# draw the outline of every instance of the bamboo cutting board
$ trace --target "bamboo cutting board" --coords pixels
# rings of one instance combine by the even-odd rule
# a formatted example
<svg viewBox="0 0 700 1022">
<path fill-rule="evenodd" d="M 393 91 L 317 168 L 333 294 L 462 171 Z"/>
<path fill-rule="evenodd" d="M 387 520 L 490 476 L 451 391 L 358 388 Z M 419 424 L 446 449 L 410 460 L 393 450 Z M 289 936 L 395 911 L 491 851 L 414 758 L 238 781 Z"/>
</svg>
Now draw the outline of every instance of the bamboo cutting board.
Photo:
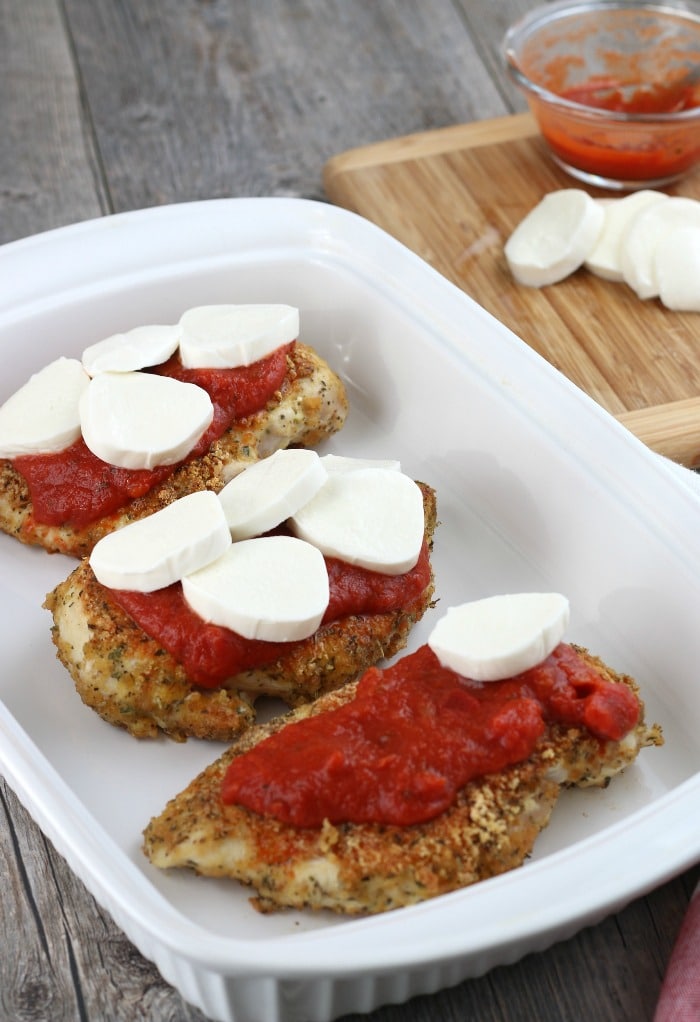
<svg viewBox="0 0 700 1022">
<path fill-rule="evenodd" d="M 547 191 L 577 184 L 554 164 L 545 153 L 529 113 L 453 127 L 382 142 L 336 155 L 324 166 L 324 185 L 328 199 L 373 221 L 403 242 L 482 305 L 656 450 L 689 467 L 700 467 L 700 313 L 681 314 L 669 311 L 657 301 L 640 301 L 627 285 L 601 280 L 583 269 L 558 284 L 537 290 L 515 284 L 503 256 L 504 243 L 516 225 Z M 695 173 L 670 191 L 700 199 L 700 174 Z M 591 189 L 593 195 L 611 194 Z"/>
</svg>

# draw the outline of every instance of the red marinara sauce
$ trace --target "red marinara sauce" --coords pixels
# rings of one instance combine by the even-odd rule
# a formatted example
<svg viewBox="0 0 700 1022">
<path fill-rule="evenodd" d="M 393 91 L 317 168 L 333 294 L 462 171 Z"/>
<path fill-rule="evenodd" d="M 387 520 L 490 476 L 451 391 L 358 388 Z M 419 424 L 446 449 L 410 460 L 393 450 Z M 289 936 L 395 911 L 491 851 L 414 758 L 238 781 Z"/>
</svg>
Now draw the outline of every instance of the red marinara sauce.
<svg viewBox="0 0 700 1022">
<path fill-rule="evenodd" d="M 226 628 L 206 622 L 190 609 L 183 596 L 181 583 L 149 593 L 110 590 L 110 598 L 118 605 L 152 638 L 180 663 L 192 683 L 205 688 L 214 688 L 241 671 L 271 663 L 298 643 L 278 643 L 261 640 L 249 640 Z M 399 576 L 392 576 L 366 570 L 332 558 L 325 558 L 329 579 L 330 599 L 322 624 L 328 624 L 350 614 L 372 614 L 388 612 L 403 608 L 409 613 L 412 602 L 419 599 L 431 581 L 431 570 L 427 545 L 425 541 L 414 569 Z"/>
<path fill-rule="evenodd" d="M 472 779 L 527 759 L 549 722 L 586 728 L 600 740 L 619 740 L 637 724 L 640 704 L 625 684 L 610 683 L 584 661 L 573 647 L 561 643 L 543 663 L 513 678 L 493 683 L 475 683 L 443 667 L 427 645 L 385 670 L 371 668 L 362 676 L 355 699 L 333 711 L 304 719 L 286 727 L 231 762 L 222 783 L 222 799 L 298 827 L 320 827 L 326 819 L 332 822 L 376 823 L 403 826 L 429 821 L 449 808 L 461 788 Z"/>
<path fill-rule="evenodd" d="M 662 114 L 675 113 L 692 109 L 700 104 L 700 98 L 696 94 L 695 85 L 682 79 L 674 83 L 656 82 L 643 85 L 631 91 L 621 82 L 613 77 L 607 78 L 600 77 L 557 92 L 563 98 L 593 108 L 619 113 L 632 114 Z"/>
<path fill-rule="evenodd" d="M 249 366 L 232 369 L 185 369 L 177 354 L 161 365 L 149 371 L 199 385 L 208 392 L 214 407 L 213 421 L 186 458 L 174 465 L 159 466 L 154 469 L 124 469 L 104 462 L 91 452 L 81 438 L 68 448 L 58 453 L 21 456 L 11 460 L 14 467 L 25 479 L 30 490 L 33 520 L 49 526 L 72 525 L 79 528 L 118 510 L 133 499 L 143 496 L 174 472 L 178 466 L 204 454 L 235 420 L 244 418 L 260 410 L 281 386 L 287 372 L 287 357 L 294 343 L 280 347 L 270 355 Z"/>
<path fill-rule="evenodd" d="M 665 180 L 681 174 L 694 165 L 700 154 L 699 134 L 681 122 L 637 121 L 616 119 L 616 115 L 654 115 L 678 113 L 700 107 L 700 91 L 697 86 L 681 82 L 662 82 L 629 90 L 615 76 L 595 78 L 574 87 L 563 88 L 556 78 L 545 83 L 549 90 L 564 99 L 577 103 L 594 111 L 610 111 L 612 118 L 601 118 L 560 105 L 550 104 L 532 95 L 530 102 L 544 137 L 556 155 L 567 164 L 608 179 L 634 181 Z"/>
</svg>

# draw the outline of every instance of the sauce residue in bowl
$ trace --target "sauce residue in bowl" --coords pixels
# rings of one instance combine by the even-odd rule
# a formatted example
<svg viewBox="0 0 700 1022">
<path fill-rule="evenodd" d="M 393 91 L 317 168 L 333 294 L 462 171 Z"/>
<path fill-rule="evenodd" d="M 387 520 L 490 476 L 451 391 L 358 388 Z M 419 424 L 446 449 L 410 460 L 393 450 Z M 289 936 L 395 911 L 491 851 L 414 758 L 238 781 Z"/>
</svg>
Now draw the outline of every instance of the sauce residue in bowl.
<svg viewBox="0 0 700 1022">
<path fill-rule="evenodd" d="M 700 129 L 678 122 L 662 127 L 642 121 L 607 121 L 595 116 L 593 111 L 609 110 L 614 113 L 630 113 L 635 105 L 637 113 L 652 113 L 651 105 L 659 101 L 650 90 L 639 90 L 638 94 L 626 97 L 612 88 L 608 94 L 596 92 L 597 104 L 589 114 L 584 108 L 579 112 L 563 105 L 557 106 L 530 96 L 530 106 L 539 124 L 541 132 L 555 156 L 567 166 L 610 180 L 662 184 L 690 170 L 700 157 Z M 562 94 L 562 98 L 582 103 L 581 86 Z M 693 95 L 692 105 L 682 109 L 692 109 L 700 105 Z"/>
<path fill-rule="evenodd" d="M 677 18 L 668 18 L 659 24 L 653 11 L 648 18 L 635 10 L 619 9 L 575 14 L 526 40 L 514 63 L 523 81 L 532 84 L 525 89 L 532 112 L 556 158 L 573 174 L 594 182 L 652 186 L 667 183 L 687 172 L 700 157 L 700 33 Z"/>
<path fill-rule="evenodd" d="M 683 76 L 667 82 L 629 83 L 613 78 L 596 77 L 575 86 L 563 90 L 558 94 L 563 98 L 590 107 L 617 113 L 654 115 L 676 113 L 700 106 L 700 99 L 694 78 L 689 76 Z"/>
</svg>

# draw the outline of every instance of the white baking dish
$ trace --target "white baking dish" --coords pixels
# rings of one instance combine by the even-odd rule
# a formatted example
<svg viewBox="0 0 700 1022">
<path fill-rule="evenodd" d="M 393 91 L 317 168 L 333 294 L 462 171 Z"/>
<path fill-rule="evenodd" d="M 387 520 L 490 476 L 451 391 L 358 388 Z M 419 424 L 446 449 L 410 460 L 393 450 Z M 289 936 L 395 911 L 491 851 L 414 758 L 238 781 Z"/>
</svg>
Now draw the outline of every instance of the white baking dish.
<svg viewBox="0 0 700 1022">
<path fill-rule="evenodd" d="M 233 199 L 165 207 L 104 218 L 10 244 L 0 249 L 0 401 L 54 356 L 75 354 L 105 334 L 146 322 L 171 322 L 192 304 L 239 301 L 287 302 L 301 308 L 302 337 L 326 356 L 347 382 L 352 409 L 345 430 L 325 448 L 335 452 L 401 459 L 403 470 L 437 488 L 440 521 L 434 556 L 440 607 L 496 592 L 553 588 L 570 596 L 572 616 L 568 636 L 639 679 L 651 719 L 662 723 L 667 744 L 643 751 L 637 763 L 605 791 L 571 792 L 562 799 L 531 860 L 518 871 L 417 907 L 359 921 L 299 913 L 258 916 L 239 885 L 154 870 L 140 851 L 141 829 L 221 748 L 201 743 L 138 742 L 104 723 L 80 703 L 67 674 L 55 659 L 42 597 L 71 570 L 71 562 L 0 537 L 0 643 L 4 652 L 0 696 L 0 769 L 34 817 L 102 905 L 183 996 L 214 1019 L 254 1022 L 322 1021 L 439 989 L 565 937 L 685 868 L 700 856 L 700 683 L 700 535 L 697 498 L 668 466 L 476 304 L 385 233 L 350 213 L 318 203 L 283 199 Z M 412 635 L 411 649 L 426 639 L 431 615 Z"/>
</svg>

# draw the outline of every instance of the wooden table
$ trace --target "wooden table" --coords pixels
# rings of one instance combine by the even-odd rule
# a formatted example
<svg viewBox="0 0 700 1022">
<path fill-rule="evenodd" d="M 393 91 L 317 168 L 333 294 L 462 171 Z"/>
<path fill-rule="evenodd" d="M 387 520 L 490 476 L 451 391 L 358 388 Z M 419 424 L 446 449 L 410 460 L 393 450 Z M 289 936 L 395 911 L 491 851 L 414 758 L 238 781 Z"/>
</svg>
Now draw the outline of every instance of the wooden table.
<svg viewBox="0 0 700 1022">
<path fill-rule="evenodd" d="M 386 139 L 520 111 L 524 108 L 501 74 L 496 47 L 508 22 L 534 4 L 523 0 L 201 0 L 0 0 L 0 243 L 99 215 L 161 204 L 222 196 L 287 195 L 324 199 L 321 171 L 334 154 Z M 0 1020 L 190 1020 L 201 1019 L 138 953 L 78 881 L 18 803 L 12 791 L 2 783 L 0 923 Z M 372 1022 L 425 1022 L 449 1019 L 629 1022 L 651 1019 L 664 970 L 691 891 L 699 876 L 697 867 L 631 904 L 618 914 L 547 951 L 441 993 L 372 1013 Z"/>
</svg>

